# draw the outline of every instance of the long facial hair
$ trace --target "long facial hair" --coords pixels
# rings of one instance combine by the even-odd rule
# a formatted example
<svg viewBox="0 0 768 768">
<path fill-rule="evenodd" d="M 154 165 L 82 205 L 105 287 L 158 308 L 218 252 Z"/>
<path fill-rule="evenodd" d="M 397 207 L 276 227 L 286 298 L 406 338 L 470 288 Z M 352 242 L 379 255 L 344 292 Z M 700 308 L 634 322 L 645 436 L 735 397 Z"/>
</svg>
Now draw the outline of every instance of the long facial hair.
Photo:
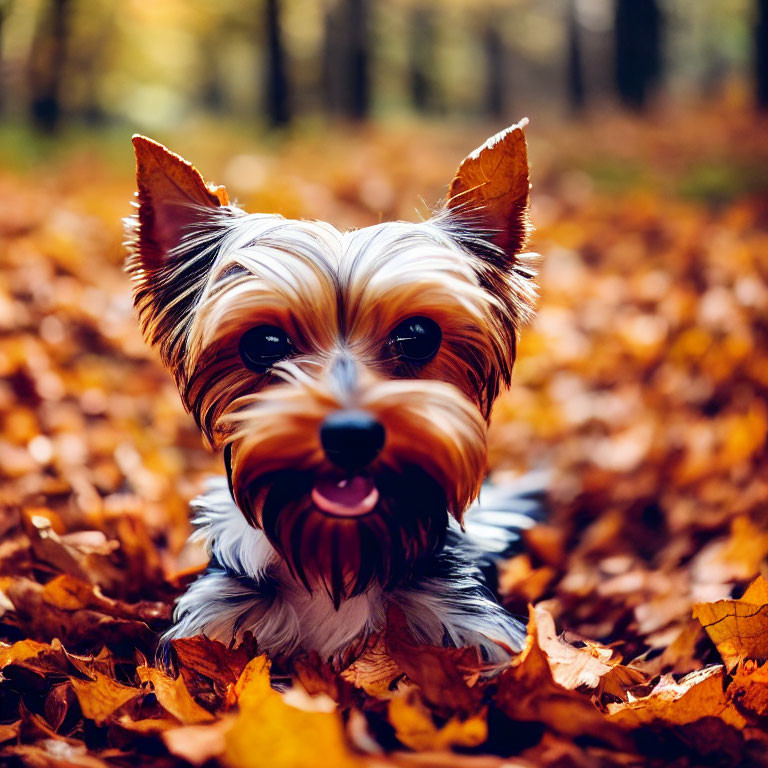
<svg viewBox="0 0 768 768">
<path fill-rule="evenodd" d="M 458 520 L 478 492 L 486 467 L 485 435 L 490 408 L 501 385 L 507 383 L 515 354 L 516 328 L 529 312 L 535 295 L 527 266 L 505 271 L 471 254 L 452 234 L 436 224 L 389 223 L 345 234 L 323 223 L 287 221 L 275 216 L 243 215 L 225 222 L 217 213 L 218 243 L 192 231 L 176 252 L 176 262 L 184 265 L 185 247 L 196 268 L 179 269 L 178 286 L 172 273 L 165 276 L 164 294 L 180 289 L 195 307 L 177 316 L 172 303 L 143 314 L 145 335 L 161 344 L 166 336 L 175 340 L 164 348 L 184 401 L 213 447 L 231 446 L 231 477 L 235 501 L 251 524 L 262 529 L 293 575 L 310 590 L 324 589 L 336 604 L 376 582 L 387 588 L 405 580 L 423 555 L 441 548 L 450 513 Z M 311 488 L 317 478 L 340 477 L 324 456 L 319 437 L 320 426 L 328 415 L 346 407 L 365 410 L 385 427 L 387 442 L 367 471 L 379 492 L 379 502 L 369 514 L 351 519 L 330 516 L 312 505 Z M 434 359 L 417 370 L 400 365 L 386 346 L 387 335 L 401 320 L 414 315 L 430 316 L 442 329 L 442 346 Z M 296 355 L 263 375 L 246 369 L 238 355 L 238 340 L 249 328 L 261 324 L 279 325 L 296 345 Z M 152 284 L 142 281 L 142 302 L 151 302 Z"/>
<path fill-rule="evenodd" d="M 231 472 L 233 491 L 239 507 L 254 526 L 261 527 L 294 576 L 310 590 L 323 588 L 338 606 L 341 599 L 363 592 L 374 580 L 386 588 L 404 581 L 424 554 L 441 549 L 450 513 L 460 520 L 463 510 L 475 496 L 485 468 L 485 422 L 474 405 L 453 387 L 440 382 L 381 380 L 368 372 L 369 382 L 356 393 L 356 402 L 385 426 L 388 437 L 383 451 L 366 471 L 378 490 L 379 501 L 370 513 L 349 519 L 328 515 L 312 504 L 311 489 L 318 478 L 342 478 L 344 473 L 328 464 L 323 454 L 318 435 L 323 418 L 342 407 L 345 395 L 340 391 L 331 366 L 320 377 L 309 377 L 296 362 L 281 367 L 285 383 L 265 389 L 227 419 L 231 425 Z"/>
</svg>

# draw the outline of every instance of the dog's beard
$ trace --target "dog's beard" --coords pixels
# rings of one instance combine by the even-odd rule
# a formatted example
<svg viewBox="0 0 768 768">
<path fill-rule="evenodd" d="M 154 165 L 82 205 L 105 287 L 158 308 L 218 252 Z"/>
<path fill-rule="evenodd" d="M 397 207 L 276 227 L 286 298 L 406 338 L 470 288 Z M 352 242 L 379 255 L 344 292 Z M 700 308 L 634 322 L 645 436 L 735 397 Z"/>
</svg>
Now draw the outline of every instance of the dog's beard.
<svg viewBox="0 0 768 768">
<path fill-rule="evenodd" d="M 313 471 L 283 470 L 270 473 L 259 478 L 238 494 L 241 506 L 251 522 L 259 524 L 293 575 L 309 590 L 324 589 L 337 607 L 343 599 L 362 593 L 375 582 L 386 588 L 406 580 L 419 558 L 442 547 L 448 523 L 448 506 L 446 496 L 440 485 L 427 472 L 414 465 L 399 471 L 382 469 L 366 479 L 377 491 L 377 501 L 369 512 L 348 516 L 330 514 L 313 501 L 313 489 L 320 478 Z"/>
</svg>

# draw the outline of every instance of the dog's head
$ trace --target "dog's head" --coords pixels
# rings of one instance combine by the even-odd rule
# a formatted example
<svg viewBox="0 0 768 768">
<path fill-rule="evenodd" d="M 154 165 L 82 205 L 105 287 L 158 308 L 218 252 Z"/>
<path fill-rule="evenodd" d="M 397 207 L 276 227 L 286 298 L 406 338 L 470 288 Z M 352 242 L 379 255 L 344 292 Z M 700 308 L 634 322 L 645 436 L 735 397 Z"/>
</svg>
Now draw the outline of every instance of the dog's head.
<svg viewBox="0 0 768 768">
<path fill-rule="evenodd" d="M 450 513 L 458 520 L 477 494 L 485 472 L 487 419 L 501 387 L 508 384 L 515 355 L 517 329 L 530 313 L 534 296 L 532 273 L 521 253 L 528 231 L 529 178 L 523 123 L 496 135 L 464 160 L 451 184 L 445 204 L 428 222 L 390 222 L 344 233 L 323 222 L 288 220 L 276 215 L 248 214 L 230 203 L 223 188 L 208 186 L 192 166 L 152 140 L 135 136 L 139 210 L 128 222 L 130 256 L 127 261 L 142 329 L 176 379 L 183 401 L 214 448 L 224 448 L 234 499 L 251 524 L 262 529 L 294 575 L 310 589 L 325 588 L 335 601 L 360 592 L 375 580 L 389 586 L 406 576 L 420 556 L 441 546 Z"/>
</svg>

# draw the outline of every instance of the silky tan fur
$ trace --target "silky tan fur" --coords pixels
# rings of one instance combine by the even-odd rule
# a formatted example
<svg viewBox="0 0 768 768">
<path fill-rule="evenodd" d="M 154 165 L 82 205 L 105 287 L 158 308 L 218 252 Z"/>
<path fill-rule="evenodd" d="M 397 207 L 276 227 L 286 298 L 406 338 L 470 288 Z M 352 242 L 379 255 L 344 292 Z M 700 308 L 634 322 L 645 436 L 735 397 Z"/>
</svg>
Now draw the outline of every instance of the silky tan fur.
<svg viewBox="0 0 768 768">
<path fill-rule="evenodd" d="M 491 661 L 521 647 L 521 628 L 482 589 L 471 561 L 454 564 L 450 546 L 471 560 L 472 544 L 457 524 L 478 494 L 486 471 L 486 428 L 493 401 L 510 379 L 518 329 L 531 315 L 535 293 L 529 256 L 521 254 L 528 231 L 528 173 L 523 122 L 494 137 L 462 162 L 444 207 L 422 223 L 390 222 L 343 233 L 325 222 L 288 220 L 277 215 L 248 214 L 230 203 L 223 188 L 209 187 L 193 167 L 152 140 L 135 136 L 139 209 L 127 223 L 128 267 L 142 331 L 176 379 L 182 399 L 213 449 L 228 448 L 231 491 L 220 484 L 197 505 L 199 530 L 213 556 L 212 567 L 179 601 L 171 637 L 202 632 L 227 642 L 251 630 L 261 648 L 279 657 L 310 649 L 336 658 L 384 623 L 389 602 L 402 607 L 416 636 L 425 642 L 475 645 Z M 302 486 L 313 478 L 334 475 L 318 436 L 327 415 L 343 409 L 365 410 L 384 426 L 385 446 L 369 469 L 383 497 L 375 512 L 361 519 L 336 519 L 316 510 Z M 411 316 L 427 316 L 441 327 L 442 343 L 435 358 L 419 369 L 399 361 L 387 337 L 396 324 Z M 294 354 L 262 374 L 247 369 L 239 357 L 238 342 L 246 330 L 263 324 L 281 327 L 293 341 Z M 440 583 L 449 569 L 454 585 Z"/>
</svg>

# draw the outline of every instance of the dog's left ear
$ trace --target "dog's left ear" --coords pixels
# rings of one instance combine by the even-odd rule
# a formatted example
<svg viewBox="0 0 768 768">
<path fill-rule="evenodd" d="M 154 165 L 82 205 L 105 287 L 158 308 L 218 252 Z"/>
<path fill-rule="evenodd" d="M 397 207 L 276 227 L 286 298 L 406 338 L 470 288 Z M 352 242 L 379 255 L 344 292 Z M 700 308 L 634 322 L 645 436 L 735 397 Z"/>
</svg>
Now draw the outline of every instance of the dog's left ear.
<svg viewBox="0 0 768 768">
<path fill-rule="evenodd" d="M 528 122 L 527 118 L 492 137 L 462 162 L 450 186 L 441 219 L 447 223 L 455 237 L 466 247 L 500 267 L 511 267 L 514 263 L 515 257 L 525 246 L 530 227 L 528 215 L 530 188 L 526 141 L 523 130 Z"/>
</svg>

